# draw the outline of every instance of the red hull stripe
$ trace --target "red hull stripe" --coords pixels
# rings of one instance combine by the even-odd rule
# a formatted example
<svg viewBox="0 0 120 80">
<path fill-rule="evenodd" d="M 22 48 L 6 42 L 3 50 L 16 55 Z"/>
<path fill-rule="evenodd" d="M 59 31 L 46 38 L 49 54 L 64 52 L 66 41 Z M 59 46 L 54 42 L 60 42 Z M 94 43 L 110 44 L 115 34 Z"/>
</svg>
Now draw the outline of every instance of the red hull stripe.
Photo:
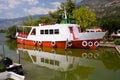
<svg viewBox="0 0 120 80">
<path fill-rule="evenodd" d="M 96 49 L 96 48 L 99 44 L 100 39 L 93 40 L 81 41 L 83 40 L 73 41 L 70 43 L 66 44 L 66 41 L 61 41 L 51 42 L 47 42 L 43 41 L 43 42 L 36 41 L 26 40 L 22 40 L 19 38 L 17 38 L 18 43 L 29 45 L 41 46 L 45 47 L 43 46 L 48 47 L 52 47 L 65 48 L 66 46 L 70 48 L 85 48 Z"/>
</svg>

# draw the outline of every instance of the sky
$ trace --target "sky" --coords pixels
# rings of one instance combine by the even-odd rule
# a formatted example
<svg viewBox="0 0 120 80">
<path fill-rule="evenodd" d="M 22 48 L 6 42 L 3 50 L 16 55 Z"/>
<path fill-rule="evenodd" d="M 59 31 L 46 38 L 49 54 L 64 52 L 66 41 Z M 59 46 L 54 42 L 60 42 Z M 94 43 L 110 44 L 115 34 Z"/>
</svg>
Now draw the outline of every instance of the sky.
<svg viewBox="0 0 120 80">
<path fill-rule="evenodd" d="M 61 2 L 65 2 L 67 0 L 0 0 L 0 19 L 6 19 L 15 18 L 22 17 L 30 15 L 44 14 L 48 14 L 49 11 L 54 11 L 59 7 Z M 76 0 L 76 2 L 80 2 L 82 0 Z"/>
</svg>

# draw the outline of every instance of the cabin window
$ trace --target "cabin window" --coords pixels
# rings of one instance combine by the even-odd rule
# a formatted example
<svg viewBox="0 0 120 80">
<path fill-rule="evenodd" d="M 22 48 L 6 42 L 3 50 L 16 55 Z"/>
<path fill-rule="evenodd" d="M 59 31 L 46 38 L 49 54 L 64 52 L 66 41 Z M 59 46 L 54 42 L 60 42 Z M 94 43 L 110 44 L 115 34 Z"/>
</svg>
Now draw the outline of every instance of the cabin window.
<svg viewBox="0 0 120 80">
<path fill-rule="evenodd" d="M 75 24 L 76 23 L 74 19 L 71 19 L 71 24 Z"/>
<path fill-rule="evenodd" d="M 45 59 L 45 63 L 49 63 L 49 60 L 47 59 Z"/>
<path fill-rule="evenodd" d="M 31 35 L 36 35 L 36 29 L 33 29 L 31 33 Z"/>
<path fill-rule="evenodd" d="M 48 29 L 44 30 L 40 30 L 40 34 L 59 34 L 59 29 L 54 29 L 46 30 Z"/>
<path fill-rule="evenodd" d="M 50 60 L 50 64 L 53 65 L 54 65 L 54 60 Z"/>
<path fill-rule="evenodd" d="M 44 30 L 40 30 L 40 34 L 44 34 Z"/>
<path fill-rule="evenodd" d="M 45 30 L 45 34 L 48 34 L 48 30 Z"/>
<path fill-rule="evenodd" d="M 41 62 L 44 62 L 44 58 L 41 58 Z"/>
<path fill-rule="evenodd" d="M 56 61 L 55 59 L 55 65 L 59 66 L 59 61 Z"/>
<path fill-rule="evenodd" d="M 88 32 L 90 31 L 85 31 Z"/>
<path fill-rule="evenodd" d="M 59 34 L 59 29 L 55 29 L 55 34 Z"/>
<path fill-rule="evenodd" d="M 53 34 L 53 30 L 51 29 L 49 30 L 50 34 Z"/>
</svg>

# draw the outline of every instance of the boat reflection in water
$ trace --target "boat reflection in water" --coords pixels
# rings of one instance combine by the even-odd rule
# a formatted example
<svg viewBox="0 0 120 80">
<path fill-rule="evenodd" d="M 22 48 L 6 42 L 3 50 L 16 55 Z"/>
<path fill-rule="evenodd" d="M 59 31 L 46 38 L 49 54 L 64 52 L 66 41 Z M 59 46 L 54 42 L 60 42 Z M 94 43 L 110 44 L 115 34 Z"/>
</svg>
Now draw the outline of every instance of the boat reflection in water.
<svg viewBox="0 0 120 80">
<path fill-rule="evenodd" d="M 97 59 L 99 58 L 99 54 L 97 53 L 98 54 L 94 53 L 96 54 L 92 53 L 88 53 L 88 54 L 84 52 L 86 50 L 83 50 L 83 52 L 73 53 L 74 51 L 62 49 L 54 48 L 56 49 L 49 47 L 40 47 L 42 48 L 38 47 L 25 45 L 24 46 L 21 44 L 19 44 L 18 47 L 18 53 L 23 54 L 27 54 L 29 55 L 29 59 L 25 58 L 23 58 L 23 59 L 31 62 L 38 65 L 46 67 L 50 69 L 52 69 L 60 71 L 66 71 L 75 70 L 77 68 L 78 64 L 79 66 L 83 64 L 83 63 L 88 61 L 87 58 L 93 58 Z M 94 63 L 96 63 L 96 61 L 94 60 L 91 61 Z"/>
<path fill-rule="evenodd" d="M 73 53 L 74 51 L 62 49 L 57 49 L 59 48 L 54 49 L 49 47 L 44 47 L 40 48 L 39 46 L 39 48 L 37 47 L 24 45 L 25 46 L 19 45 L 18 46 L 17 52 L 20 54 L 22 54 L 21 57 L 21 58 L 25 60 L 33 63 L 40 66 L 47 68 L 54 71 L 51 71 L 52 74 L 50 74 L 49 75 L 49 70 L 48 70 L 47 74 L 45 69 L 45 71 L 46 77 L 44 77 L 45 78 L 49 77 L 50 80 L 51 79 L 50 75 L 53 76 L 53 74 L 54 74 L 55 77 L 59 75 L 60 76 L 62 73 L 62 76 L 60 77 L 58 77 L 60 80 L 70 80 L 70 78 L 74 78 L 71 80 L 85 80 L 89 77 L 87 76 L 95 69 L 92 67 L 88 67 L 90 66 L 83 64 L 81 67 L 82 61 L 81 63 L 81 59 L 85 59 L 86 61 L 86 57 L 82 58 L 82 55 L 81 54 Z M 40 72 L 37 74 L 35 75 L 37 75 L 40 77 L 35 80 L 37 80 L 41 79 L 40 75 L 38 75 L 38 74 L 44 73 L 44 71 Z M 44 80 L 48 80 L 49 79 L 43 79 L 43 78 L 42 76 L 42 79 Z M 79 79 L 77 79 L 75 78 L 79 77 Z M 52 80 L 56 80 L 56 78 L 54 79 Z M 55 74 L 53 72 L 55 71 Z M 33 80 L 35 78 L 34 76 Z M 47 76 L 48 75 L 50 76 Z"/>
<path fill-rule="evenodd" d="M 17 51 L 20 55 L 21 53 L 21 59 L 25 61 L 33 63 L 32 65 L 28 63 L 27 64 L 28 65 L 26 68 L 28 72 L 29 72 L 29 75 L 28 75 L 30 78 L 26 80 L 30 80 L 32 78 L 36 80 L 42 79 L 43 80 L 58 80 L 56 79 L 63 80 L 87 80 L 85 79 L 94 80 L 98 80 L 98 76 L 100 80 L 114 80 L 114 76 L 115 77 L 119 80 L 119 73 L 118 75 L 120 68 L 120 63 L 118 59 L 119 59 L 115 53 L 111 53 L 106 51 L 105 53 L 96 53 L 100 51 L 95 50 L 91 50 L 81 49 L 83 50 L 77 49 L 67 49 L 67 50 L 60 48 L 62 49 L 57 48 L 45 47 L 40 47 L 30 46 L 26 45 L 18 44 L 18 48 Z M 34 64 L 37 65 L 39 65 L 39 68 L 38 66 L 34 66 Z M 31 69 L 32 67 L 34 70 L 34 71 Z M 106 76 L 108 76 L 109 74 L 110 78 Z M 30 68 L 29 71 L 28 70 L 28 68 Z M 104 49 L 100 50 L 103 51 L 103 50 Z M 117 70 L 116 71 L 116 72 L 113 71 Z M 26 66 L 26 62 L 25 65 Z M 103 77 L 100 77 L 101 76 Z"/>
</svg>

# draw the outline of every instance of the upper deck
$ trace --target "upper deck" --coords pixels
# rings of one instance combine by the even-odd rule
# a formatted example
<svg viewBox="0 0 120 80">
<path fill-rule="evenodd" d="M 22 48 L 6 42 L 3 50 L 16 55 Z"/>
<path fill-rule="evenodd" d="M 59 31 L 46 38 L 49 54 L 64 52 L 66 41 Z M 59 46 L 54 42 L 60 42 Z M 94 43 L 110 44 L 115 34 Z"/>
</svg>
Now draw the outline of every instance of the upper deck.
<svg viewBox="0 0 120 80">
<path fill-rule="evenodd" d="M 64 41 L 68 39 L 69 38 L 71 40 L 73 40 L 72 34 L 75 33 L 75 34 L 79 34 L 80 30 L 80 29 L 79 25 L 73 24 L 56 24 L 54 25 L 40 25 L 37 27 L 32 27 L 32 28 L 28 36 L 28 39 L 31 39 L 45 41 L 50 41 L 48 40 L 52 41 L 50 40 L 55 41 L 63 41 L 64 39 Z"/>
</svg>

